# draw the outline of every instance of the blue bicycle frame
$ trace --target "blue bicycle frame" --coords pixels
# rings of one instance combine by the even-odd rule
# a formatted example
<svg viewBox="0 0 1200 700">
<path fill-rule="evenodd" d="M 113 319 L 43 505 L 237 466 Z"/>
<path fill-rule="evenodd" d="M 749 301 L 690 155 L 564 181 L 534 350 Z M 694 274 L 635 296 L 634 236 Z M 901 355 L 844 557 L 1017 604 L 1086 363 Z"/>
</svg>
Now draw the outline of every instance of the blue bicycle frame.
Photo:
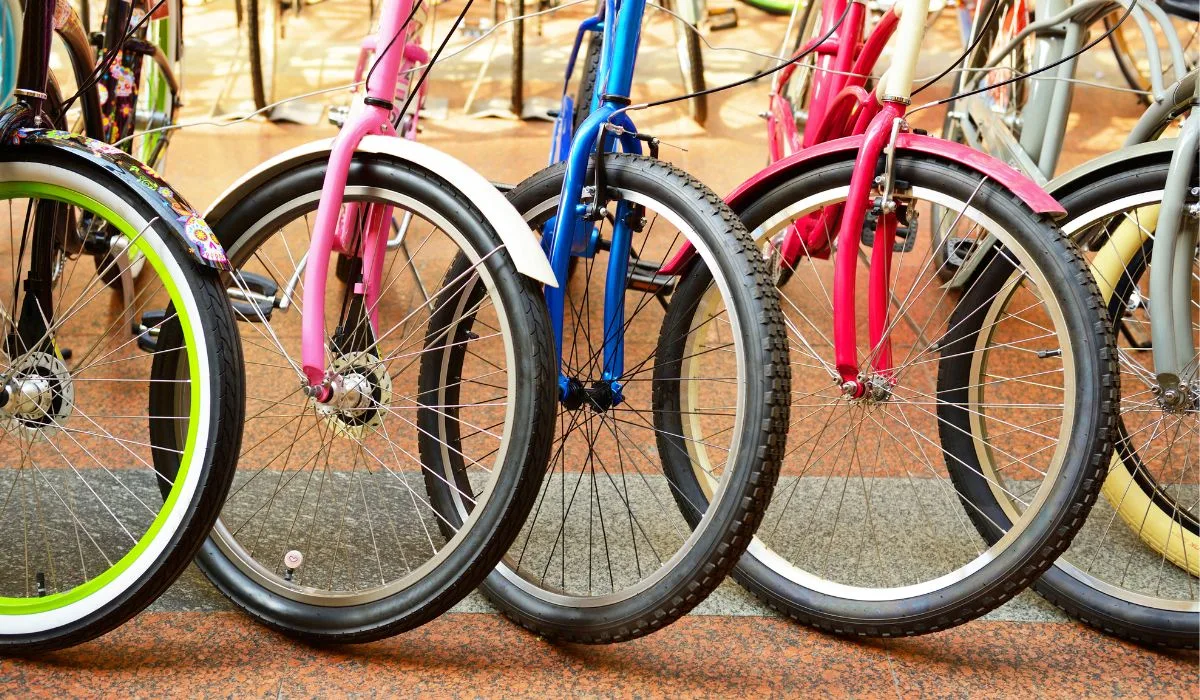
<svg viewBox="0 0 1200 700">
<path fill-rule="evenodd" d="M 604 152 L 615 152 L 618 144 L 625 153 L 642 153 L 633 123 L 621 108 L 628 105 L 646 0 L 606 0 L 601 12 L 580 24 L 565 76 L 568 82 L 585 32 L 598 31 L 603 33 L 602 55 L 590 114 L 572 134 L 574 104 L 564 85 L 562 107 L 556 120 L 551 162 L 565 160 L 567 165 L 558 212 L 543 230 L 543 245 L 560 286 L 545 291 L 553 328 L 559 373 L 560 400 L 587 389 L 563 372 L 562 355 L 565 291 L 571 257 L 593 257 L 598 246 L 599 230 L 594 223 L 604 210 L 604 193 L 596 192 L 591 206 L 582 202 L 590 157 L 596 152 L 599 138 Z M 633 234 L 634 204 L 621 200 L 614 215 L 605 282 L 602 386 L 589 388 L 607 390 L 614 406 L 622 401 L 621 386 L 617 380 L 624 371 L 624 300 Z M 611 121 L 620 137 L 604 128 Z"/>
</svg>

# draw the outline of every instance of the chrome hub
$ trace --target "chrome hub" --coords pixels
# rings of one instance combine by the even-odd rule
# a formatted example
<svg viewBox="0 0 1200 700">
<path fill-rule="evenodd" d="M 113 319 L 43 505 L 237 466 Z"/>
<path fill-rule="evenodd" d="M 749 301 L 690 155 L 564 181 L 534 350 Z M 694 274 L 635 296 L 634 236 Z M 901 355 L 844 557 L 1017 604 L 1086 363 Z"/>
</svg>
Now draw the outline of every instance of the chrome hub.
<svg viewBox="0 0 1200 700">
<path fill-rule="evenodd" d="M 376 429 L 381 425 L 384 411 L 382 407 L 389 404 L 391 397 L 391 379 L 383 362 L 372 353 L 357 353 L 336 358 L 330 365 L 329 398 L 323 402 L 314 401 L 315 409 L 329 424 L 337 435 L 353 439 L 360 439 L 370 430 Z"/>
<path fill-rule="evenodd" d="M 71 413 L 74 399 L 73 384 L 69 370 L 63 361 L 55 355 L 44 352 L 33 352 L 23 356 L 10 366 L 3 379 L 3 404 L 0 408 L 0 423 L 5 431 L 23 433 L 28 440 L 41 439 L 56 430 Z"/>
</svg>

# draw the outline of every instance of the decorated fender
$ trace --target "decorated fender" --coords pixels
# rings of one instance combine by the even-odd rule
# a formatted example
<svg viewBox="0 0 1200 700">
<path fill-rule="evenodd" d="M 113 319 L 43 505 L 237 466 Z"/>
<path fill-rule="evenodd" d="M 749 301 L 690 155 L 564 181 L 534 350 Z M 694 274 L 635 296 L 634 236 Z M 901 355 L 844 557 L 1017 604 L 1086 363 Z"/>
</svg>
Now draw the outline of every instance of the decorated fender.
<svg viewBox="0 0 1200 700">
<path fill-rule="evenodd" d="M 115 176 L 127 184 L 131 192 L 137 193 L 173 230 L 175 240 L 189 252 L 194 262 L 201 266 L 224 270 L 229 269 L 229 264 L 223 248 L 201 215 L 194 209 L 152 169 L 116 147 L 81 135 L 59 130 L 19 128 L 15 131 L 10 143 L 17 148 L 40 148 L 51 149 L 67 158 L 99 168 Z"/>
</svg>

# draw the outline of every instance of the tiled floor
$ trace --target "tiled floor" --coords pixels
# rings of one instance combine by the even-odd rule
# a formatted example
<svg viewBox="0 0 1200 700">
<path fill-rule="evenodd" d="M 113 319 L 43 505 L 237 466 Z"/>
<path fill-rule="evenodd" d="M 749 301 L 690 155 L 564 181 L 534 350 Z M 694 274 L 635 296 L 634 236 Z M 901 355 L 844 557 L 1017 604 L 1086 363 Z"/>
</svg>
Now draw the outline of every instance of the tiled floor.
<svg viewBox="0 0 1200 700">
<path fill-rule="evenodd" d="M 1196 653 L 1158 653 L 1116 641 L 1074 623 L 1028 592 L 981 621 L 921 639 L 854 642 L 823 635 L 774 616 L 729 582 L 691 616 L 651 637 L 613 648 L 554 646 L 507 623 L 476 595 L 448 615 L 407 635 L 365 647 L 315 650 L 257 626 L 235 612 L 193 569 L 151 610 L 100 641 L 37 660 L 0 660 L 0 696 L 94 695 L 107 697 L 393 695 L 532 696 L 593 694 L 631 696 L 786 696 L 793 695 L 1055 697 L 1091 696 L 1195 697 L 1199 680 Z M 640 126 L 664 140 L 663 156 L 725 193 L 766 162 L 765 133 L 760 117 L 768 84 L 761 82 L 711 97 L 707 127 L 702 130 L 672 106 L 637 115 Z M 495 181 L 516 182 L 543 166 L 550 135 L 549 123 L 468 118 L 461 109 L 488 46 L 487 42 L 450 61 L 431 86 L 431 94 L 449 99 L 448 115 L 427 120 L 422 141 L 456 155 Z M 229 126 L 199 125 L 177 134 L 164 175 L 195 204 L 204 208 L 243 171 L 288 147 L 334 133 L 328 124 L 283 125 L 254 120 Z M 231 0 L 189 6 L 185 120 L 214 123 L 246 108 L 249 84 L 239 71 Z M 316 89 L 346 82 L 356 54 L 355 41 L 365 27 L 365 3 L 360 0 L 327 0 L 295 34 L 305 41 L 284 54 L 288 90 Z M 1129 95 L 1080 85 L 1063 168 L 1114 149 L 1139 112 Z M 546 20 L 543 39 L 530 39 L 527 83 L 531 94 L 554 97 L 571 21 Z M 678 92 L 674 61 L 661 20 L 652 20 L 639 66 L 638 97 L 664 97 Z M 785 23 L 738 4 L 741 27 L 708 37 L 712 44 L 771 50 Z M 706 53 L 709 84 L 733 80 L 763 66 L 763 59 L 732 51 Z M 950 25 L 942 20 L 931 38 L 919 72 L 931 75 L 953 58 Z M 479 98 L 506 94 L 504 39 Z M 1107 54 L 1085 60 L 1080 75 L 1111 82 L 1120 79 Z M 942 115 L 934 108 L 916 115 L 913 122 L 936 132 Z M 344 95 L 337 93 L 313 100 L 344 103 Z M 929 99 L 948 92 L 939 84 Z"/>
</svg>

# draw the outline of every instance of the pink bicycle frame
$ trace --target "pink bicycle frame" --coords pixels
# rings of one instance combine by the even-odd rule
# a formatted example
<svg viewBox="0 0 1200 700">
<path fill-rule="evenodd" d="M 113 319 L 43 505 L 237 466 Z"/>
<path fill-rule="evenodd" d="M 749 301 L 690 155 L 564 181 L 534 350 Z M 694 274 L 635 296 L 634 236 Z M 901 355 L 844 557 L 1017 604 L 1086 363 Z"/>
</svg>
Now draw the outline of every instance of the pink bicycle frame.
<svg viewBox="0 0 1200 700">
<path fill-rule="evenodd" d="M 355 77 L 360 80 L 369 55 L 375 54 L 375 62 L 367 74 L 365 96 L 356 100 L 332 147 L 306 262 L 303 298 L 305 309 L 309 310 L 302 318 L 302 368 L 314 399 L 327 402 L 333 394 L 326 380 L 324 312 L 326 281 L 330 258 L 334 251 L 362 258 L 363 281 L 355 291 L 363 295 L 373 326 L 377 326 L 377 306 L 383 262 L 392 213 L 390 207 L 368 206 L 365 214 L 352 203 L 340 217 L 351 161 L 362 139 L 369 135 L 399 136 L 393 124 L 393 111 L 402 106 L 395 103 L 402 72 L 406 77 L 406 90 L 412 82 L 412 68 L 429 60 L 420 47 L 409 41 L 393 44 L 413 9 L 413 0 L 385 0 L 381 9 L 379 33 L 363 42 Z M 415 137 L 417 121 L 415 113 L 403 135 Z M 419 110 L 425 86 L 413 100 Z M 379 54 L 373 50 L 380 45 L 394 47 Z"/>
</svg>

